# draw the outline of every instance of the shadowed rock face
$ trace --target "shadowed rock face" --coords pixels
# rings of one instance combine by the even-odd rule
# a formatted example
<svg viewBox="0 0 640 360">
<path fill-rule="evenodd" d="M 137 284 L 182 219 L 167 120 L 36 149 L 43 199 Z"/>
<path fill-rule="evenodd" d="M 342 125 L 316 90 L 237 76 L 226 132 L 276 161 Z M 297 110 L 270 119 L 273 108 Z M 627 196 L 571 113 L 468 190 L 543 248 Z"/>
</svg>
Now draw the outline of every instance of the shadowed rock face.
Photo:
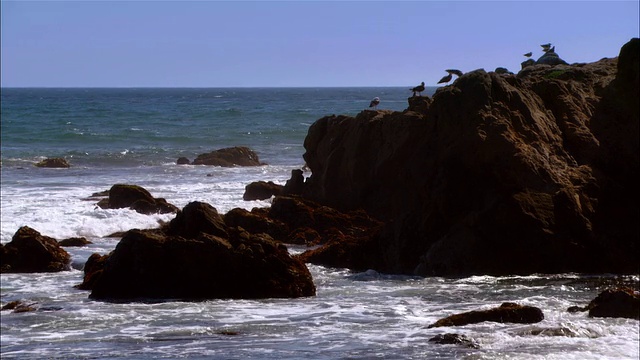
<svg viewBox="0 0 640 360">
<path fill-rule="evenodd" d="M 46 272 L 55 272 L 69 269 L 70 256 L 58 243 L 54 238 L 42 235 L 38 231 L 26 226 L 22 226 L 14 235 L 11 242 L 4 245 L 0 245 L 0 272 L 15 273 Z"/>
<path fill-rule="evenodd" d="M 315 296 L 315 286 L 307 267 L 299 260 L 290 256 L 285 246 L 275 241 L 267 233 L 252 234 L 238 227 L 227 227 L 223 219 L 211 205 L 204 203 L 195 202 L 187 205 L 167 227 L 157 230 L 131 230 L 126 233 L 112 253 L 105 257 L 94 254 L 86 263 L 84 282 L 78 287 L 92 290 L 90 298 L 112 300 L 163 299 L 259 298 Z"/>
<path fill-rule="evenodd" d="M 638 245 L 638 190 L 633 184 L 639 180 L 638 151 L 638 40 L 634 39 L 622 48 L 619 58 L 606 59 L 590 64 L 529 66 L 516 75 L 489 73 L 479 70 L 466 73 L 449 86 L 439 88 L 431 102 L 416 112 L 365 111 L 355 116 L 329 116 L 318 120 L 310 128 L 304 144 L 306 151 L 304 158 L 312 173 L 305 183 L 303 193 L 305 197 L 341 210 L 363 209 L 387 223 L 378 240 L 379 253 L 371 255 L 371 267 L 380 271 L 427 275 L 514 274 L 576 272 L 636 272 L 640 264 L 635 255 Z"/>
</svg>

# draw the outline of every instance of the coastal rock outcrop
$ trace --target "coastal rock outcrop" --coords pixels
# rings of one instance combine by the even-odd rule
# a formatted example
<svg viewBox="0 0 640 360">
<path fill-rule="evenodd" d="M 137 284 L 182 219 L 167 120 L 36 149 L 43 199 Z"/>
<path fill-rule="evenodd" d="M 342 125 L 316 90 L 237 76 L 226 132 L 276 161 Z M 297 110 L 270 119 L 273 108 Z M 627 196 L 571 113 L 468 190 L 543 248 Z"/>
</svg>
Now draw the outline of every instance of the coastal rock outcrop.
<svg viewBox="0 0 640 360">
<path fill-rule="evenodd" d="M 257 154 L 252 150 L 247 147 L 230 147 L 213 151 L 209 153 L 198 155 L 191 165 L 205 165 L 226 167 L 243 166 L 260 166 L 265 164 L 260 162 Z"/>
<path fill-rule="evenodd" d="M 590 317 L 617 317 L 635 319 L 640 320 L 640 293 L 632 288 L 624 287 L 622 288 L 613 288 L 607 289 L 598 294 L 598 296 L 583 308 L 579 307 L 572 307 L 568 309 L 569 312 L 588 311 Z"/>
<path fill-rule="evenodd" d="M 500 307 L 483 310 L 472 311 L 453 315 L 443 318 L 428 326 L 430 328 L 448 326 L 460 326 L 488 321 L 490 322 L 509 323 L 536 323 L 542 321 L 544 318 L 543 312 L 539 308 L 531 306 L 521 305 L 513 303 L 503 303 Z"/>
<path fill-rule="evenodd" d="M 359 256 L 357 265 L 345 263 L 345 267 L 363 267 L 385 272 L 423 275 L 516 274 L 578 272 L 634 273 L 638 270 L 639 198 L 638 123 L 638 55 L 640 48 L 636 38 L 622 48 L 619 57 L 586 64 L 529 66 L 514 75 L 477 70 L 466 73 L 449 86 L 439 88 L 423 111 L 364 111 L 354 117 L 340 115 L 321 118 L 310 127 L 304 143 L 304 158 L 312 174 L 304 182 L 303 197 L 342 211 L 361 209 L 386 223 L 376 236 L 375 245 L 361 244 L 371 252 L 369 260 Z M 358 244 L 351 243 L 346 251 L 359 252 Z"/>
<path fill-rule="evenodd" d="M 245 187 L 245 192 L 243 195 L 243 200 L 247 201 L 254 200 L 263 200 L 268 199 L 275 195 L 280 195 L 283 190 L 283 186 L 276 184 L 271 181 L 266 182 L 264 181 L 258 181 L 251 183 Z"/>
<path fill-rule="evenodd" d="M 315 287 L 310 273 L 304 263 L 290 256 L 285 246 L 263 233 L 253 235 L 239 227 L 227 227 L 223 219 L 211 205 L 196 202 L 188 204 L 164 229 L 150 230 L 129 230 L 114 249 L 105 259 L 97 256 L 86 266 L 84 282 L 78 287 L 91 290 L 90 297 L 94 299 L 121 300 L 133 300 L 143 298 L 164 299 L 168 298 L 183 299 L 299 297 L 315 295 Z"/>
<path fill-rule="evenodd" d="M 37 231 L 27 226 L 23 226 L 14 234 L 11 241 L 5 245 L 0 244 L 0 272 L 5 273 L 57 272 L 70 269 L 70 256 L 58 243 L 55 239 L 41 234 Z"/>
<path fill-rule="evenodd" d="M 168 213 L 176 213 L 179 209 L 175 206 L 169 203 L 163 198 L 155 198 L 150 194 L 148 190 L 136 185 L 120 184 L 114 184 L 108 192 L 108 197 L 99 201 L 97 205 L 102 208 L 107 209 L 129 208 L 143 214 Z"/>
<path fill-rule="evenodd" d="M 35 164 L 35 166 L 39 167 L 52 168 L 68 168 L 71 166 L 70 165 L 66 159 L 62 158 L 47 158 Z"/>
</svg>

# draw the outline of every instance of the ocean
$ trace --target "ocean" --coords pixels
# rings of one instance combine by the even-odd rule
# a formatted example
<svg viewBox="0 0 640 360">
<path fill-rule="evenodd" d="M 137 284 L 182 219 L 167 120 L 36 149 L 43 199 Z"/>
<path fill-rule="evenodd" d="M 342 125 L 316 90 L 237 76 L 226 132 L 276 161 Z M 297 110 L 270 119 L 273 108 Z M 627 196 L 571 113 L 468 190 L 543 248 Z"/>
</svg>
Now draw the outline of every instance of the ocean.
<svg viewBox="0 0 640 360">
<path fill-rule="evenodd" d="M 0 243 L 7 244 L 18 229 L 25 225 L 56 239 L 84 237 L 93 242 L 89 247 L 66 247 L 72 258 L 71 270 L 57 273 L 1 274 L 0 305 L 16 300 L 35 305 L 36 311 L 21 313 L 0 311 L 0 356 L 4 359 L 508 359 L 639 359 L 639 324 L 637 320 L 589 318 L 586 313 L 569 313 L 565 310 L 572 305 L 584 306 L 610 284 L 638 284 L 639 276 L 561 274 L 504 277 L 428 278 L 383 274 L 373 271 L 357 272 L 308 264 L 317 288 L 317 296 L 303 299 L 215 300 L 192 302 L 107 303 L 88 299 L 89 292 L 73 287 L 82 282 L 84 261 L 93 253 L 105 254 L 114 249 L 119 239 L 105 236 L 134 228 L 154 228 L 174 215 L 143 215 L 127 209 L 102 209 L 87 198 L 118 183 L 137 184 L 180 208 L 192 201 L 206 201 L 223 214 L 234 208 L 269 207 L 270 201 L 242 201 L 245 185 L 261 180 L 284 184 L 294 169 L 303 168 L 303 141 L 312 122 L 328 114 L 357 115 L 376 96 L 382 99 L 378 109 L 405 110 L 410 86 L 387 88 L 40 88 L 1 88 L 1 134 Z M 483 323 L 451 328 L 427 328 L 434 321 L 454 313 L 495 307 L 506 301 L 540 307 L 546 319 L 536 324 Z M 256 152 L 265 166 L 226 168 L 175 164 L 179 156 L 193 160 L 197 155 L 230 146 L 247 146 Z M 428 340 L 443 333 L 459 333 L 476 341 L 479 348 L 437 344 Z M 72 166 L 67 169 L 38 168 L 32 164 L 49 157 L 64 157 Z M 289 246 L 290 252 L 301 253 L 305 247 Z M 436 88 L 428 88 L 425 95 L 432 95 Z"/>
</svg>

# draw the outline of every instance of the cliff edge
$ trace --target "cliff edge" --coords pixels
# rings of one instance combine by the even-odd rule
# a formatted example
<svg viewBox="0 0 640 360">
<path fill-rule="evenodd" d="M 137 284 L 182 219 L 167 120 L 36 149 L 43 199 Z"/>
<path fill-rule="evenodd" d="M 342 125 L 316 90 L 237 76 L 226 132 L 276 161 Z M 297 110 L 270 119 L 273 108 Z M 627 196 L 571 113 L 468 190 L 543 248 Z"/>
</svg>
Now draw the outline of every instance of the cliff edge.
<svg viewBox="0 0 640 360">
<path fill-rule="evenodd" d="M 451 85 L 439 88 L 432 98 L 413 97 L 406 111 L 366 110 L 355 116 L 327 116 L 316 121 L 310 128 L 304 143 L 304 158 L 312 174 L 304 183 L 303 196 L 341 210 L 363 209 L 387 224 L 374 240 L 376 244 L 370 268 L 387 272 L 423 275 L 516 274 L 572 272 L 593 273 L 638 273 L 639 200 L 637 183 L 639 179 L 639 70 L 640 39 L 634 38 L 623 46 L 618 57 L 585 64 L 537 65 L 525 68 L 516 75 L 487 72 L 481 69 L 464 74 Z"/>
</svg>

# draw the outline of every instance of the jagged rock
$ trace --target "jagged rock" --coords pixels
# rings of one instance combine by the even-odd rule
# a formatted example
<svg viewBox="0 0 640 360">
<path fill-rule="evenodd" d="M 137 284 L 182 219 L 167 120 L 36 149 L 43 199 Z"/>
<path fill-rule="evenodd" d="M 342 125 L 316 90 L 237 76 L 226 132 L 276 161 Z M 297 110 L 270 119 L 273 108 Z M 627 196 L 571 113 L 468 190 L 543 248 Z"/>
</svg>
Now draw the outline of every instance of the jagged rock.
<svg viewBox="0 0 640 360">
<path fill-rule="evenodd" d="M 252 211 L 250 212 L 244 209 L 236 208 L 231 210 L 224 215 L 224 223 L 229 227 L 240 227 L 252 234 L 256 234 L 263 233 L 267 234 L 276 240 L 285 241 L 290 230 L 286 224 L 280 221 L 269 218 L 267 213 L 262 213 L 258 210 Z"/>
<path fill-rule="evenodd" d="M 291 173 L 291 179 L 287 180 L 283 188 L 282 193 L 289 195 L 299 195 L 303 192 L 304 181 L 303 170 L 299 169 L 294 169 Z"/>
<path fill-rule="evenodd" d="M 92 242 L 83 237 L 76 237 L 72 238 L 69 238 L 61 240 L 58 242 L 60 246 L 65 247 L 80 247 L 92 244 Z"/>
<path fill-rule="evenodd" d="M 304 158 L 312 173 L 304 183 L 303 197 L 344 212 L 360 209 L 387 223 L 378 236 L 377 254 L 372 254 L 369 268 L 384 272 L 424 275 L 517 274 L 574 272 L 603 273 L 635 273 L 640 265 L 636 256 L 640 234 L 637 220 L 639 191 L 634 184 L 640 180 L 638 161 L 638 109 L 637 54 L 637 40 L 623 46 L 620 57 L 587 64 L 526 67 L 516 75 L 500 75 L 479 70 L 466 73 L 451 85 L 437 89 L 425 115 L 414 111 L 400 112 L 363 111 L 356 116 L 328 116 L 318 120 L 310 127 L 304 143 Z"/>
<path fill-rule="evenodd" d="M 54 168 L 69 168 L 70 164 L 63 158 L 47 158 L 35 164 L 35 166 L 39 167 Z"/>
<path fill-rule="evenodd" d="M 243 195 L 243 200 L 247 201 L 256 200 L 263 200 L 268 199 L 275 195 L 279 195 L 282 193 L 284 186 L 276 184 L 271 181 L 267 182 L 263 181 L 258 181 L 251 183 L 245 187 L 245 191 Z"/>
<path fill-rule="evenodd" d="M 190 164 L 190 160 L 188 158 L 184 157 L 181 157 L 177 159 L 176 163 L 179 165 L 186 165 Z"/>
<path fill-rule="evenodd" d="M 4 246 L 0 244 L 0 272 L 7 273 L 57 272 L 70 269 L 70 256 L 58 243 L 54 238 L 42 235 L 37 231 L 27 226 L 23 226 L 14 234 L 11 241 Z"/>
<path fill-rule="evenodd" d="M 527 60 L 521 63 L 521 69 L 523 69 L 529 66 L 535 65 L 536 63 L 536 61 L 532 59 L 527 59 Z"/>
<path fill-rule="evenodd" d="M 117 184 L 111 187 L 108 198 L 99 201 L 97 205 L 102 208 L 106 209 L 129 208 L 143 214 L 166 213 L 175 213 L 180 209 L 169 203 L 163 198 L 155 198 L 145 189 L 137 185 Z"/>
<path fill-rule="evenodd" d="M 91 288 L 90 298 L 113 300 L 134 300 L 143 298 L 162 299 L 257 298 L 314 296 L 315 288 L 310 273 L 304 264 L 290 256 L 285 246 L 279 244 L 266 234 L 252 235 L 239 228 L 230 228 L 224 231 L 229 234 L 228 239 L 201 231 L 170 235 L 160 230 L 129 230 L 99 269 L 93 269 L 93 279 L 91 284 L 86 286 Z M 208 229 L 210 224 L 197 225 L 191 219 L 184 221 L 201 229 Z M 196 233 L 195 237 L 183 236 Z M 193 214 L 183 210 L 182 214 Z"/>
<path fill-rule="evenodd" d="M 541 321 L 545 318 L 540 308 L 530 306 L 520 305 L 513 303 L 503 303 L 500 307 L 484 310 L 473 311 L 452 315 L 442 319 L 428 326 L 429 328 L 447 326 L 460 326 L 488 321 L 492 322 L 507 323 L 536 323 Z"/>
<path fill-rule="evenodd" d="M 102 275 L 104 267 L 109 255 L 101 255 L 97 253 L 93 253 L 88 259 L 85 263 L 83 270 L 84 273 L 83 282 L 76 287 L 82 290 L 91 290 L 93 287 L 97 279 Z"/>
<path fill-rule="evenodd" d="M 471 339 L 465 335 L 459 334 L 449 333 L 444 334 L 439 334 L 429 339 L 429 342 L 433 342 L 439 344 L 452 344 L 461 345 L 465 347 L 476 349 L 480 348 L 479 344 L 475 340 Z"/>
<path fill-rule="evenodd" d="M 11 310 L 13 310 L 13 314 L 14 313 L 30 312 L 38 310 L 37 309 L 34 305 L 37 303 L 31 303 L 29 304 L 19 300 L 15 300 L 17 301 L 12 301 L 6 304 L 0 308 L 0 311 Z"/>
<path fill-rule="evenodd" d="M 260 166 L 265 164 L 260 162 L 257 154 L 252 150 L 246 147 L 231 147 L 213 151 L 209 153 L 198 155 L 191 165 L 206 165 L 226 167 L 243 166 Z"/>
<path fill-rule="evenodd" d="M 201 233 L 209 234 L 215 236 L 224 238 L 228 237 L 227 227 L 222 216 L 218 213 L 216 208 L 207 203 L 195 201 L 188 204 L 180 211 L 179 211 L 174 219 L 170 221 L 167 230 L 167 234 L 191 238 L 195 238 Z"/>
<path fill-rule="evenodd" d="M 426 114 L 430 105 L 432 101 L 428 96 L 416 96 L 408 98 L 408 107 L 407 111 L 412 111 L 421 114 Z"/>
<path fill-rule="evenodd" d="M 635 319 L 640 319 L 640 293 L 632 288 L 613 288 L 604 290 L 593 300 L 589 304 L 583 308 L 575 306 L 569 308 L 568 312 L 589 311 L 589 316 L 594 317 L 615 317 Z"/>
</svg>

